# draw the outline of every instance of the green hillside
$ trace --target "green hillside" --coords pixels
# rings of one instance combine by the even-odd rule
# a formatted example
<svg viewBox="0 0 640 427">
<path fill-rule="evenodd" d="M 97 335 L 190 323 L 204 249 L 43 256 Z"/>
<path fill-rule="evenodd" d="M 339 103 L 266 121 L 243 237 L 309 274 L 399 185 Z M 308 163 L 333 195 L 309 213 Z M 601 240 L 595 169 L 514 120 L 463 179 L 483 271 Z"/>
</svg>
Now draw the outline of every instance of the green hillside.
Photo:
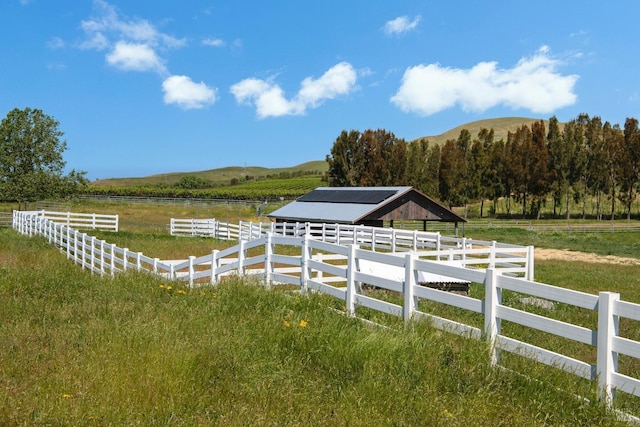
<svg viewBox="0 0 640 427">
<path fill-rule="evenodd" d="M 231 166 L 222 168 L 193 172 L 177 172 L 147 176 L 148 177 L 116 178 L 98 180 L 92 183 L 93 186 L 100 187 L 133 187 L 156 186 L 161 185 L 172 186 L 185 176 L 194 176 L 208 181 L 214 186 L 229 186 L 234 180 L 240 183 L 249 179 L 253 178 L 257 180 L 262 180 L 268 178 L 280 178 L 288 176 L 315 174 L 321 175 L 328 170 L 328 165 L 325 160 L 319 160 L 305 163 L 296 166 L 280 168 L 269 168 L 254 166 L 240 167 L 242 166 Z"/>
<path fill-rule="evenodd" d="M 326 160 L 315 160 L 291 167 L 275 168 L 268 168 L 257 166 L 234 166 L 195 172 L 171 172 L 143 177 L 118 178 L 104 179 L 93 182 L 92 186 L 105 188 L 116 187 L 138 187 L 161 186 L 172 187 L 186 176 L 191 176 L 208 181 L 214 187 L 228 186 L 232 184 L 241 184 L 249 180 L 282 179 L 290 176 L 311 175 L 321 175 L 329 169 Z M 520 117 L 505 117 L 475 121 L 458 126 L 439 135 L 425 136 L 419 139 L 425 138 L 431 142 L 440 145 L 449 139 L 457 139 L 462 129 L 467 129 L 474 138 L 482 128 L 494 129 L 495 135 L 495 140 L 506 139 L 508 131 L 514 131 L 519 127 L 525 124 L 530 126 L 534 122 L 542 119 Z"/>
</svg>

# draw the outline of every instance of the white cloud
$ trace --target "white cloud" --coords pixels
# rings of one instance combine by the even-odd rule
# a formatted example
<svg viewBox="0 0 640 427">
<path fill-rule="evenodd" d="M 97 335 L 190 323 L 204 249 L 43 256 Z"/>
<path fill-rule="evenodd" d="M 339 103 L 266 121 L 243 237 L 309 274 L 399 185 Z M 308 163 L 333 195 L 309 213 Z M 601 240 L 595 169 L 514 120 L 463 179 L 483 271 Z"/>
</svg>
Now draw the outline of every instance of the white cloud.
<svg viewBox="0 0 640 427">
<path fill-rule="evenodd" d="M 179 39 L 175 37 L 161 32 L 152 24 L 146 20 L 136 18 L 132 19 L 120 17 L 115 7 L 103 0 L 94 0 L 94 8 L 97 12 L 96 16 L 92 18 L 81 22 L 81 27 L 85 32 L 91 41 L 97 33 L 105 37 L 134 42 L 144 43 L 156 47 L 182 47 L 185 43 L 184 39 Z"/>
<path fill-rule="evenodd" d="M 81 21 L 81 27 L 85 34 L 85 40 L 79 44 L 79 48 L 94 50 L 111 50 L 106 59 L 108 63 L 123 69 L 142 71 L 152 70 L 159 71 L 164 71 L 164 67 L 154 66 L 144 66 L 148 61 L 153 62 L 151 56 L 155 57 L 157 63 L 161 63 L 157 52 L 164 49 L 180 47 L 184 45 L 185 41 L 159 31 L 153 24 L 143 19 L 120 17 L 115 7 L 103 0 L 94 0 L 94 17 Z M 138 55 L 134 52 L 130 52 L 132 57 L 130 59 L 127 51 L 136 46 L 139 47 L 144 46 L 144 52 L 137 52 L 144 58 L 141 63 L 134 58 Z M 124 55 L 124 61 L 120 61 L 120 55 Z"/>
<path fill-rule="evenodd" d="M 383 27 L 383 31 L 388 35 L 399 35 L 410 31 L 415 29 L 421 20 L 421 16 L 419 15 L 410 20 L 409 16 L 401 16 L 387 22 L 385 24 Z"/>
<path fill-rule="evenodd" d="M 46 45 L 49 49 L 54 50 L 61 49 L 65 47 L 65 43 L 64 40 L 59 37 L 52 37 L 46 44 Z"/>
<path fill-rule="evenodd" d="M 351 92 L 356 88 L 357 73 L 350 63 L 342 62 L 329 69 L 318 79 L 307 77 L 302 81 L 300 90 L 294 98 L 290 100 L 286 98 L 281 87 L 269 80 L 262 80 L 254 78 L 245 79 L 233 85 L 230 90 L 235 97 L 237 102 L 241 104 L 255 105 L 258 118 L 275 117 L 287 115 L 300 115 L 305 113 L 308 108 L 315 108 L 319 106 L 325 101 Z"/>
<path fill-rule="evenodd" d="M 94 16 L 81 22 L 81 27 L 85 34 L 85 39 L 77 46 L 84 49 L 107 51 L 105 57 L 107 64 L 123 71 L 156 72 L 165 78 L 162 85 L 165 104 L 174 104 L 186 110 L 203 108 L 216 102 L 216 89 L 208 86 L 203 82 L 195 83 L 189 77 L 182 75 L 169 75 L 164 59 L 161 55 L 169 49 L 183 46 L 185 41 L 159 31 L 153 24 L 144 19 L 121 17 L 115 7 L 103 0 L 94 0 Z M 216 40 L 208 39 L 208 43 L 217 44 Z"/>
<path fill-rule="evenodd" d="M 226 43 L 222 39 L 216 38 L 207 38 L 202 41 L 202 44 L 206 46 L 217 47 L 221 47 L 225 46 Z"/>
<path fill-rule="evenodd" d="M 156 54 L 154 50 L 145 44 L 137 44 L 122 42 L 118 42 L 110 53 L 106 57 L 107 63 L 122 70 L 129 71 L 153 71 L 164 72 L 165 68 L 163 62 Z"/>
<path fill-rule="evenodd" d="M 559 108 L 574 104 L 577 98 L 574 88 L 579 76 L 575 75 L 561 75 L 557 70 L 561 63 L 549 56 L 549 46 L 543 46 L 531 58 L 522 58 L 512 69 L 497 69 L 497 62 L 481 62 L 468 69 L 460 69 L 443 67 L 438 64 L 420 65 L 408 68 L 404 74 L 400 88 L 390 101 L 403 111 L 427 116 L 458 105 L 466 112 L 482 112 L 496 106 L 501 105 L 516 109 L 525 109 L 535 113 L 549 113 Z"/>
<path fill-rule="evenodd" d="M 167 104 L 174 104 L 186 110 L 191 109 L 198 109 L 203 108 L 216 102 L 216 89 L 208 86 L 203 82 L 197 83 L 193 82 L 189 77 L 181 75 L 173 75 L 164 80 L 162 85 L 164 93 L 164 102 Z"/>
</svg>

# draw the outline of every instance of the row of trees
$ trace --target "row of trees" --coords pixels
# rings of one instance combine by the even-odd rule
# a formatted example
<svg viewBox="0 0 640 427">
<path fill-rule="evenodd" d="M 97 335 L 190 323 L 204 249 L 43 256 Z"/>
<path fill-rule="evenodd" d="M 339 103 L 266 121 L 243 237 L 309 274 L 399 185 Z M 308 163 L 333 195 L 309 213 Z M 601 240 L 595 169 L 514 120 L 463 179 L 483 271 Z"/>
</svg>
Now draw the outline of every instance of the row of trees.
<svg viewBox="0 0 640 427">
<path fill-rule="evenodd" d="M 28 202 L 74 194 L 88 184 L 83 172 L 72 170 L 64 176 L 65 162 L 62 155 L 66 148 L 66 141 L 62 140 L 63 133 L 59 129 L 59 123 L 53 118 L 45 114 L 40 110 L 27 108 L 23 110 L 15 108 L 0 123 L 0 200 L 14 201 L 28 209 Z"/>
<path fill-rule="evenodd" d="M 595 200 L 597 219 L 603 219 L 606 211 L 613 220 L 616 210 L 616 202 L 622 203 L 626 216 L 630 218 L 632 203 L 638 196 L 640 176 L 640 132 L 637 119 L 627 118 L 623 128 L 582 113 L 576 118 L 562 125 L 554 115 L 546 123 L 542 120 L 523 125 L 507 135 L 507 140 L 495 138 L 494 129 L 481 129 L 476 138 L 463 129 L 457 139 L 450 139 L 440 146 L 423 139 L 408 143 L 385 130 L 343 131 L 336 140 L 327 159 L 329 166 L 328 178 L 330 186 L 367 186 L 410 185 L 452 206 L 465 206 L 471 202 L 479 201 L 482 217 L 485 199 L 492 201 L 495 213 L 497 201 L 502 198 L 506 200 L 507 215 L 511 214 L 512 200 L 521 204 L 523 216 L 540 217 L 541 208 L 549 199 L 553 206 L 553 216 L 561 214 L 569 219 L 571 202 L 581 205 L 583 218 L 587 213 L 587 200 Z"/>
</svg>

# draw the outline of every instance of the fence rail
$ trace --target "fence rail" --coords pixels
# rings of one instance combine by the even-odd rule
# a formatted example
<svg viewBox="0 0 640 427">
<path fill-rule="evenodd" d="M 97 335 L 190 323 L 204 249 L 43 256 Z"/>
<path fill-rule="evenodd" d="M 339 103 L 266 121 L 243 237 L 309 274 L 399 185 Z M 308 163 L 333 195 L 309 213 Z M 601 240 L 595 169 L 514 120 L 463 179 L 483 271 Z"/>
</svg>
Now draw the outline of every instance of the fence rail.
<svg viewBox="0 0 640 427">
<path fill-rule="evenodd" d="M 498 268 L 468 268 L 440 261 L 422 258 L 420 252 L 388 253 L 366 250 L 353 243 L 346 245 L 326 242 L 312 238 L 269 234 L 250 241 L 241 241 L 235 246 L 198 257 L 190 256 L 187 260 L 163 261 L 121 248 L 54 222 L 34 212 L 19 212 L 14 217 L 14 228 L 24 234 L 42 236 L 65 252 L 68 258 L 95 273 L 112 274 L 129 269 L 144 270 L 175 280 L 187 281 L 193 286 L 218 283 L 226 274 L 259 275 L 267 286 L 286 284 L 298 287 L 302 293 L 312 291 L 325 293 L 344 302 L 346 313 L 356 317 L 358 308 L 365 307 L 403 318 L 406 322 L 422 318 L 430 320 L 435 327 L 467 337 L 487 340 L 491 347 L 490 364 L 500 366 L 502 352 L 510 352 L 565 371 L 595 382 L 601 399 L 612 406 L 617 390 L 640 398 L 640 381 L 637 369 L 619 370 L 619 355 L 640 360 L 640 342 L 620 335 L 620 321 L 640 321 L 640 304 L 622 301 L 618 293 L 604 292 L 594 295 L 501 274 Z M 573 324 L 526 311 L 526 307 L 519 307 L 502 301 L 503 290 L 572 306 L 597 315 L 597 323 L 591 327 Z M 503 333 L 502 320 L 594 347 L 596 360 L 582 360 L 560 353 L 557 349 L 538 346 Z M 483 299 L 459 295 L 420 285 L 421 274 L 433 274 L 469 282 L 484 288 Z M 427 300 L 436 302 L 481 315 L 482 325 L 472 325 L 438 316 L 420 309 Z M 398 277 L 376 275 L 359 268 L 362 262 L 374 263 L 403 271 Z M 397 301 L 383 300 L 362 291 L 362 283 L 395 292 L 401 297 Z M 284 246 L 298 248 L 300 256 L 277 252 Z"/>
<path fill-rule="evenodd" d="M 31 214 L 47 219 L 55 223 L 64 225 L 81 230 L 94 229 L 98 229 L 116 232 L 118 231 L 119 217 L 118 215 L 95 214 L 95 213 L 88 214 L 84 213 L 61 212 L 42 210 L 28 212 Z M 13 221 L 15 221 L 15 214 L 19 211 L 14 211 L 14 217 Z"/>
<path fill-rule="evenodd" d="M 5 227 L 12 227 L 13 213 L 11 212 L 0 212 L 0 228 Z"/>
<path fill-rule="evenodd" d="M 418 252 L 423 257 L 431 257 L 436 260 L 458 260 L 464 265 L 480 265 L 485 267 L 498 268 L 503 272 L 533 280 L 534 276 L 534 248 L 530 246 L 522 246 L 503 243 L 445 236 L 435 232 L 423 232 L 398 229 L 339 224 L 313 223 L 277 223 L 273 222 L 263 223 L 243 222 L 232 224 L 211 219 L 170 219 L 170 234 L 176 236 L 192 236 L 209 237 L 225 240 L 243 240 L 248 241 L 262 238 L 268 234 L 284 236 L 301 237 L 309 236 L 314 239 L 340 245 L 355 244 L 375 251 L 404 252 L 411 251 Z"/>
</svg>

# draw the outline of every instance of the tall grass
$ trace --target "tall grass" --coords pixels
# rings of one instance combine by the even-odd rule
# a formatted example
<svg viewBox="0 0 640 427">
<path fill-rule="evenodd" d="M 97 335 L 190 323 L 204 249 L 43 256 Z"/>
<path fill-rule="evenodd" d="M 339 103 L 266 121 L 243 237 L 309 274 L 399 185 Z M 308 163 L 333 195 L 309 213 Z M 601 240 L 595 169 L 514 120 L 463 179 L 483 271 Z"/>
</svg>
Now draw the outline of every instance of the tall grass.
<svg viewBox="0 0 640 427">
<path fill-rule="evenodd" d="M 439 332 L 422 323 L 378 329 L 327 309 L 333 302 L 320 295 L 307 296 L 267 290 L 249 280 L 230 279 L 215 287 L 188 289 L 135 271 L 105 279 L 82 270 L 40 239 L 20 236 L 11 230 L 0 230 L 0 379 L 0 425 L 456 425 L 621 425 L 589 393 L 590 403 L 560 390 L 573 390 L 573 379 L 533 366 L 528 370 L 534 380 L 488 367 L 485 344 Z"/>
</svg>

